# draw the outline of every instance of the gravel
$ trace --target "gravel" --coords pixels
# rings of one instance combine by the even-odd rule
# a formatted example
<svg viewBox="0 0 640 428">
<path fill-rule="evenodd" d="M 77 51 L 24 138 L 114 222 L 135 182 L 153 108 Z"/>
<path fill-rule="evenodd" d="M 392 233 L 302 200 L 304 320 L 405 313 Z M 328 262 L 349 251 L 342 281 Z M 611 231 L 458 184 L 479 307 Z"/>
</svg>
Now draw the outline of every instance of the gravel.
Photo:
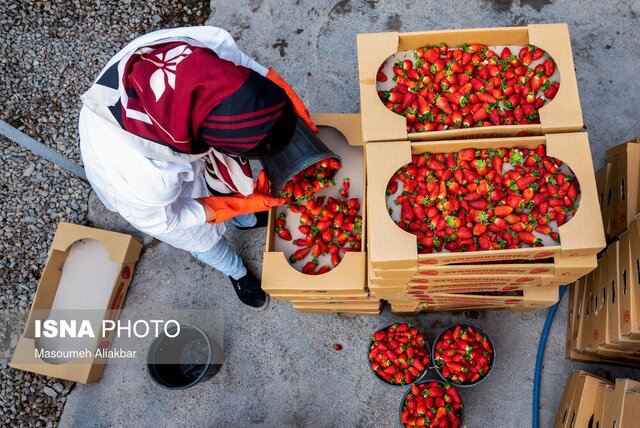
<svg viewBox="0 0 640 428">
<path fill-rule="evenodd" d="M 101 68 L 116 51 L 137 36 L 157 29 L 203 24 L 210 11 L 209 2 L 168 0 L 152 2 L 124 0 L 86 2 L 65 0 L 8 2 L 0 0 L 0 118 L 78 163 L 80 159 L 76 121 L 81 102 L 79 96 L 86 91 Z M 26 316 L 57 224 L 63 221 L 87 225 L 86 214 L 90 188 L 86 183 L 10 141 L 0 137 L 0 253 L 0 311 Z M 16 427 L 27 426 L 57 426 L 67 396 L 75 383 L 7 368 L 7 361 L 0 359 L 0 426 Z M 20 332 L 13 328 L 4 339 L 12 351 Z"/>
</svg>

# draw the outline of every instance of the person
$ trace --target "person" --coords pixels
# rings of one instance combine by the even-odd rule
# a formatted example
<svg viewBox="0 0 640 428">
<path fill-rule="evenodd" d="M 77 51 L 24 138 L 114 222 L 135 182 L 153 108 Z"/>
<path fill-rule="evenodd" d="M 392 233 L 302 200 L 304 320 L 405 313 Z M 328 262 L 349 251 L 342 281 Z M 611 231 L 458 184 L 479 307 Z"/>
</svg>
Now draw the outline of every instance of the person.
<svg viewBox="0 0 640 428">
<path fill-rule="evenodd" d="M 223 235 L 226 221 L 243 230 L 266 226 L 266 212 L 269 208 L 283 204 L 285 200 L 271 196 L 264 170 L 255 185 L 248 160 L 265 158 L 281 150 L 292 138 L 298 119 L 317 132 L 302 101 L 278 73 L 257 63 L 240 50 L 229 33 L 219 28 L 204 26 L 157 31 L 137 38 L 115 55 L 102 70 L 93 85 L 82 97 L 83 104 L 79 117 L 80 149 L 87 177 L 98 197 L 109 210 L 117 212 L 139 230 L 173 246 L 190 252 L 197 259 L 229 276 L 234 289 L 241 302 L 255 309 L 263 309 L 269 304 L 269 297 L 261 288 L 261 282 L 251 273 Z"/>
</svg>

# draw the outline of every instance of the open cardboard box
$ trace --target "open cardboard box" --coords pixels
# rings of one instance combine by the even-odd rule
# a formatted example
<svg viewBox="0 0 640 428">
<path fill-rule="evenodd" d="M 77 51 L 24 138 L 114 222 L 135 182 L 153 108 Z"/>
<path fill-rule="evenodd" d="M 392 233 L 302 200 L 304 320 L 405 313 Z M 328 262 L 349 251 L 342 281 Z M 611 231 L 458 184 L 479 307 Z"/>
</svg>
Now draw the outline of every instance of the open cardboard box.
<svg viewBox="0 0 640 428">
<path fill-rule="evenodd" d="M 524 27 L 482 28 L 474 29 L 442 30 L 408 33 L 389 32 L 385 33 L 359 34 L 357 38 L 362 124 L 364 141 L 369 142 L 408 140 L 414 141 L 536 135 L 579 131 L 583 126 L 583 122 L 569 34 L 567 24 L 534 24 Z M 442 43 L 446 43 L 451 47 L 457 47 L 467 43 L 479 43 L 491 46 L 534 45 L 544 50 L 555 60 L 560 76 L 560 86 L 556 97 L 539 110 L 540 124 L 530 124 L 506 126 L 477 127 L 407 134 L 405 118 L 387 109 L 377 94 L 376 74 L 382 63 L 397 52 L 416 49 L 423 46 Z"/>
<path fill-rule="evenodd" d="M 417 264 L 441 265 L 506 260 L 528 260 L 545 259 L 559 255 L 565 258 L 592 256 L 605 247 L 604 231 L 600 218 L 600 212 L 587 133 L 570 133 L 530 137 L 428 142 L 414 143 L 403 141 L 369 144 L 365 146 L 368 179 L 367 190 L 369 230 L 369 257 L 374 269 L 416 269 Z M 540 144 L 546 144 L 547 154 L 567 163 L 579 180 L 581 193 L 581 200 L 575 216 L 559 228 L 560 244 L 546 247 L 453 253 L 445 252 L 418 255 L 416 237 L 398 227 L 390 217 L 386 203 L 386 187 L 390 177 L 402 166 L 410 162 L 412 154 L 456 152 L 471 147 L 480 149 L 485 148 L 516 147 L 535 148 Z"/>
<path fill-rule="evenodd" d="M 135 264 L 139 257 L 142 247 L 141 243 L 129 235 L 60 222 L 49 251 L 49 255 L 35 294 L 25 330 L 17 345 L 10 366 L 14 368 L 63 379 L 84 383 L 99 382 L 106 364 L 106 359 L 94 356 L 97 348 L 108 349 L 112 339 L 111 335 L 88 338 L 87 348 L 91 351 L 91 357 L 67 361 L 46 361 L 36 356 L 36 349 L 53 350 L 63 350 L 68 345 L 76 347 L 76 338 L 70 342 L 58 337 L 52 339 L 36 338 L 35 329 L 36 320 L 53 319 L 68 319 L 70 311 L 82 311 L 100 315 L 100 320 L 117 320 L 129 285 Z"/>
<path fill-rule="evenodd" d="M 352 180 L 351 193 L 355 196 L 358 191 L 355 184 L 357 175 L 361 175 L 362 189 L 361 208 L 363 220 L 362 225 L 362 250 L 358 252 L 348 252 L 342 259 L 340 264 L 327 273 L 320 275 L 309 275 L 301 273 L 289 264 L 288 258 L 289 254 L 276 250 L 275 223 L 277 215 L 277 208 L 270 209 L 267 229 L 266 248 L 263 259 L 262 288 L 267 292 L 275 295 L 279 293 L 288 294 L 306 292 L 312 293 L 343 292 L 347 294 L 357 292 L 365 292 L 366 282 L 366 245 L 364 241 L 366 236 L 366 213 L 364 155 L 361 150 L 362 156 L 349 159 L 343 159 L 343 169 Z M 344 136 L 349 146 L 362 148 L 362 137 L 360 119 L 358 114 L 312 114 L 312 120 L 320 127 L 332 127 Z M 344 143 L 338 139 L 334 139 L 335 133 L 327 134 L 324 142 L 330 149 Z M 293 225 L 289 229 L 293 235 L 297 232 L 297 226 L 294 230 Z M 291 244 L 291 254 L 293 251 L 293 244 Z M 324 137 L 321 130 L 320 138 Z M 336 189 L 340 186 L 338 182 Z"/>
</svg>

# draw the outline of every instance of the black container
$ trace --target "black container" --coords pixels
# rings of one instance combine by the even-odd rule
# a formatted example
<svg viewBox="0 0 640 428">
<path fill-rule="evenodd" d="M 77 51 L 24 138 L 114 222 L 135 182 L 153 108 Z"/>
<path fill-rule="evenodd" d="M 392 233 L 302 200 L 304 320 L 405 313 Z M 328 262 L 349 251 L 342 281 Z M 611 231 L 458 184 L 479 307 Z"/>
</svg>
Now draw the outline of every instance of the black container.
<svg viewBox="0 0 640 428">
<path fill-rule="evenodd" d="M 404 404 L 408 395 L 411 393 L 411 386 L 404 395 L 400 403 L 399 417 L 400 427 L 404 428 L 404 424 L 401 421 L 401 415 L 404 408 Z M 444 382 L 438 379 L 427 379 L 425 380 L 421 380 L 413 383 L 417 384 L 416 385 L 428 383 L 432 382 L 436 382 L 444 386 Z M 459 410 L 460 414 L 460 427 L 464 427 L 464 403 L 461 399 L 461 409 Z M 456 385 L 451 382 L 451 384 L 455 389 Z"/>
<path fill-rule="evenodd" d="M 369 354 L 371 350 L 371 346 L 373 342 L 373 339 L 369 342 L 366 355 L 367 355 L 367 363 L 371 371 L 374 375 L 378 381 L 385 385 L 396 387 L 400 387 L 413 384 L 419 382 L 423 379 L 429 370 L 429 364 L 433 361 L 433 357 L 431 354 L 431 348 L 427 339 L 425 335 L 418 329 L 418 332 L 423 335 L 425 342 L 425 347 L 429 353 L 429 362 L 425 366 L 424 371 L 414 381 L 409 384 L 392 384 L 387 382 L 383 379 L 377 375 L 377 374 L 372 368 L 369 359 Z M 385 325 L 374 332 L 374 333 L 383 330 L 385 330 L 396 322 Z M 411 329 L 413 327 L 417 328 L 415 326 L 407 322 Z M 373 338 L 373 334 L 371 335 Z"/>
<path fill-rule="evenodd" d="M 295 131 L 290 143 L 282 150 L 269 158 L 261 160 L 262 165 L 266 171 L 272 187 L 277 197 L 282 188 L 296 175 L 308 167 L 324 159 L 333 158 L 341 160 L 339 156 L 332 152 L 302 120 L 298 119 Z"/>
<path fill-rule="evenodd" d="M 212 363 L 214 350 L 214 346 L 205 332 L 198 327 L 181 324 L 178 336 L 171 338 L 163 333 L 152 342 L 148 353 L 147 368 L 152 379 L 161 386 L 170 389 L 187 389 L 214 376 L 219 370 L 221 365 Z M 175 335 L 176 328 L 168 331 L 169 335 Z"/>
<path fill-rule="evenodd" d="M 493 371 L 495 362 L 496 350 L 492 337 L 487 334 L 485 330 L 474 324 L 470 323 L 459 323 L 442 330 L 435 339 L 431 351 L 431 356 L 435 370 L 440 378 L 447 382 L 451 382 L 452 385 L 463 388 L 472 387 L 484 382 Z M 484 336 L 486 336 L 491 345 L 493 352 L 489 361 L 489 371 L 477 381 L 473 383 L 455 383 L 442 375 L 441 369 L 437 364 L 435 360 L 435 355 L 436 345 L 439 341 L 441 337 L 446 331 L 455 329 L 457 325 L 464 327 L 472 327 L 475 331 L 480 333 Z"/>
</svg>

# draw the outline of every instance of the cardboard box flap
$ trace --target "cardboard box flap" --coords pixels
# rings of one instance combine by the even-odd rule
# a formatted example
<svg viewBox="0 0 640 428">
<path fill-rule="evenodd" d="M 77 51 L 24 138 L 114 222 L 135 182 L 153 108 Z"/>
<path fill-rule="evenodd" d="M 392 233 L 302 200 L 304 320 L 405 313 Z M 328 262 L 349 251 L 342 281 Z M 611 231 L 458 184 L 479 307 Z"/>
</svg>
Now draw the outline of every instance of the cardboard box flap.
<svg viewBox="0 0 640 428">
<path fill-rule="evenodd" d="M 130 235 L 99 229 L 63 222 L 58 225 L 52 244 L 51 243 L 50 252 L 55 250 L 64 252 L 76 241 L 83 239 L 95 239 L 101 242 L 107 249 L 111 260 L 127 263 L 131 263 L 137 261 L 139 257 L 142 245 L 139 241 Z"/>
<path fill-rule="evenodd" d="M 593 215 L 600 211 L 596 189 L 596 185 L 588 138 L 588 133 L 570 133 L 566 134 L 550 134 L 546 136 L 547 144 L 547 155 L 565 161 L 579 180 L 581 192 L 579 205 L 575 215 L 570 221 L 560 227 L 562 237 L 571 236 L 571 241 L 561 241 L 563 253 L 571 254 L 572 249 L 588 248 L 601 249 L 606 245 L 603 226 L 601 217 Z M 583 233 L 584 227 L 589 224 L 590 233 Z"/>
<path fill-rule="evenodd" d="M 397 51 L 409 50 L 428 45 L 444 43 L 451 47 L 459 47 L 465 44 L 478 43 L 490 46 L 515 45 L 527 46 L 530 38 L 527 33 L 528 27 L 498 27 L 496 28 L 483 28 L 461 29 L 437 30 L 422 32 L 416 32 L 400 33 Z"/>
<path fill-rule="evenodd" d="M 362 132 L 362 124 L 360 114 L 347 114 L 325 113 L 311 113 L 311 120 L 319 126 L 326 126 L 335 128 L 341 133 L 342 133 L 349 145 L 355 146 L 353 145 L 361 146 L 363 141 Z"/>
<path fill-rule="evenodd" d="M 560 76 L 560 84 L 557 95 L 546 107 L 539 110 L 541 126 L 544 134 L 548 133 L 550 128 L 557 130 L 562 127 L 566 128 L 564 132 L 569 132 L 574 129 L 582 127 L 582 112 L 580 103 L 575 101 L 579 99 L 577 80 L 575 73 L 568 27 L 566 23 L 559 24 L 534 24 L 527 27 L 529 31 L 529 43 L 541 47 L 553 58 L 562 58 L 564 61 L 556 61 Z"/>
<path fill-rule="evenodd" d="M 378 96 L 375 77 L 378 69 L 385 60 L 397 51 L 398 43 L 398 32 L 383 33 L 357 34 L 357 41 L 359 76 L 361 91 L 361 105 L 366 103 L 370 108 L 371 114 L 362 117 L 362 129 L 364 141 L 369 141 L 375 137 L 385 140 L 399 140 L 406 139 L 405 117 L 395 114 L 389 115 L 387 107 L 381 102 Z M 379 116 L 386 117 L 384 121 L 377 120 Z"/>
<path fill-rule="evenodd" d="M 398 268 L 410 268 L 417 264 L 417 249 L 415 237 L 399 228 L 390 217 L 386 205 L 386 194 L 384 190 L 393 174 L 401 167 L 411 162 L 410 142 L 390 142 L 390 143 L 369 145 L 365 147 L 367 162 L 367 175 L 368 179 L 367 190 L 368 207 L 373 207 L 368 211 L 369 227 L 369 249 L 372 262 L 376 262 L 377 248 L 384 248 L 386 254 L 394 254 L 395 264 Z M 375 164 L 375 171 L 369 168 Z M 402 261 L 410 261 L 404 265 Z"/>
</svg>

